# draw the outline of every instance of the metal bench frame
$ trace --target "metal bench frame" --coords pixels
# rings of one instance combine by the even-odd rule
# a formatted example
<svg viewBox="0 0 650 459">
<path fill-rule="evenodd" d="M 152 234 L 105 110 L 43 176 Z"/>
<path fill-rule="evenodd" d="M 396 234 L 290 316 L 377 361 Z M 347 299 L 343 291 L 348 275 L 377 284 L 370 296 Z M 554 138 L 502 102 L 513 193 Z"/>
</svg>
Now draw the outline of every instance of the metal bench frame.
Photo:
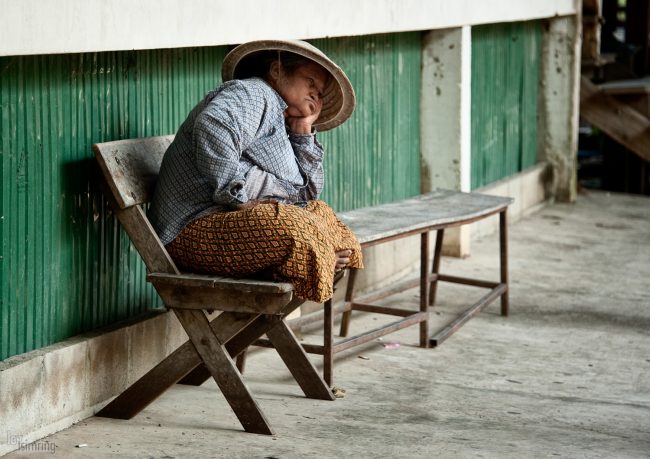
<svg viewBox="0 0 650 459">
<path fill-rule="evenodd" d="M 472 317 L 499 297 L 501 301 L 501 316 L 507 316 L 509 307 L 508 284 L 507 209 L 514 199 L 475 193 L 466 193 L 447 190 L 439 190 L 420 196 L 392 203 L 358 209 L 338 214 L 342 221 L 348 225 L 358 237 L 363 249 L 407 237 L 420 235 L 420 278 L 398 282 L 389 288 L 357 298 L 354 292 L 358 269 L 351 269 L 343 304 L 334 306 L 331 299 L 324 304 L 323 344 L 302 344 L 306 352 L 323 356 L 323 367 L 324 379 L 331 386 L 333 382 L 333 360 L 335 354 L 376 339 L 396 331 L 416 324 L 420 325 L 419 343 L 422 348 L 438 346 Z M 440 268 L 442 244 L 445 229 L 466 225 L 495 215 L 499 215 L 499 233 L 500 251 L 499 258 L 500 278 L 499 282 L 440 274 Z M 438 281 L 475 286 L 490 289 L 487 293 L 463 311 L 452 321 L 430 337 L 428 323 L 430 306 L 434 306 Z M 400 319 L 385 325 L 348 337 L 352 311 L 360 311 L 395 316 Z M 420 285 L 420 306 L 418 310 L 410 310 L 378 305 L 370 303 Z M 437 231 L 432 263 L 429 269 L 429 234 L 433 231 Z M 335 342 L 333 334 L 335 316 L 342 313 L 339 335 L 344 338 Z M 299 326 L 320 320 L 323 316 L 313 315 L 300 319 Z M 270 340 L 258 340 L 254 345 L 274 347 Z"/>
</svg>

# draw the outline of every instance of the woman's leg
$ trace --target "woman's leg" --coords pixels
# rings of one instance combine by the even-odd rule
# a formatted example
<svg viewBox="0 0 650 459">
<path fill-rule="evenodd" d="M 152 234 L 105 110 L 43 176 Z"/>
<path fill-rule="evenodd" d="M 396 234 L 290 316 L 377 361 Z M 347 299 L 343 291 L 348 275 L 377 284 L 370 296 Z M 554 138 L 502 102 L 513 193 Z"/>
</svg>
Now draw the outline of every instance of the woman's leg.
<svg viewBox="0 0 650 459">
<path fill-rule="evenodd" d="M 343 236 L 341 226 L 334 213 L 325 203 L 317 201 L 304 209 L 289 205 L 273 204 L 262 204 L 246 210 L 213 214 L 188 224 L 178 237 L 167 246 L 170 254 L 181 268 L 188 271 L 240 277 L 252 275 L 265 270 L 270 271 L 277 280 L 287 280 L 293 283 L 297 297 L 322 302 L 331 297 L 334 269 L 336 262 L 336 249 L 345 238 L 349 239 L 349 235 Z M 358 260 L 360 260 L 360 249 L 358 249 Z M 351 256 L 351 264 L 355 256 Z"/>
<path fill-rule="evenodd" d="M 315 200 L 308 203 L 306 210 L 318 215 L 323 221 L 327 222 L 327 226 L 331 229 L 331 236 L 335 241 L 335 250 L 338 258 L 349 258 L 346 267 L 359 268 L 363 268 L 362 254 L 360 246 L 354 233 L 342 222 L 338 218 L 332 208 L 327 205 L 324 201 Z"/>
<path fill-rule="evenodd" d="M 292 243 L 291 237 L 287 237 L 286 232 L 279 223 L 275 206 L 271 204 L 263 204 L 251 209 L 231 212 L 215 213 L 189 223 L 183 230 L 167 247 L 170 254 L 175 261 L 183 270 L 200 273 L 239 277 L 249 275 L 280 264 L 288 257 Z"/>
</svg>

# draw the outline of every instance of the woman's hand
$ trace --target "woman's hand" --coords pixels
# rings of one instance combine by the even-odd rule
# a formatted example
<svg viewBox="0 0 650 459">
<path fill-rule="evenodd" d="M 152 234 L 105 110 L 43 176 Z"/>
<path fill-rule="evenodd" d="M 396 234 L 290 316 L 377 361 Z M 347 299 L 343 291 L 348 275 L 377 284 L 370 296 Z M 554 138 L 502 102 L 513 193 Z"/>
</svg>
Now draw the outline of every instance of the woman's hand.
<svg viewBox="0 0 650 459">
<path fill-rule="evenodd" d="M 310 115 L 302 117 L 287 116 L 286 121 L 291 132 L 297 134 L 311 134 L 312 130 L 312 125 L 318 118 L 322 109 L 322 100 L 318 98 L 312 102 L 314 106 L 314 110 Z"/>
<path fill-rule="evenodd" d="M 347 267 L 350 262 L 350 258 L 352 254 L 352 250 L 348 249 L 343 249 L 345 250 L 335 251 L 336 259 L 335 268 L 335 272 L 338 272 Z"/>
</svg>

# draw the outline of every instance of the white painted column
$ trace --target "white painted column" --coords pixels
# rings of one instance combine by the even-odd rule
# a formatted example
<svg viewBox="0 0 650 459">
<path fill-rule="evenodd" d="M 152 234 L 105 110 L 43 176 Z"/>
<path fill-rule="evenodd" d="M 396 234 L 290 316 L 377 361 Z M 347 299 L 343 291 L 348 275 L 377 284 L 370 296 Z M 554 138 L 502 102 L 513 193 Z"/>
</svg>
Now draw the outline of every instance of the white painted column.
<svg viewBox="0 0 650 459">
<path fill-rule="evenodd" d="M 462 191 L 470 191 L 471 185 L 471 26 L 465 26 L 457 28 L 430 31 L 423 36 L 421 107 L 421 153 L 422 167 L 421 188 L 423 193 L 439 188 L 443 188 Z M 444 254 L 463 257 L 469 255 L 470 227 L 467 226 L 445 231 Z"/>
<path fill-rule="evenodd" d="M 566 203 L 575 201 L 577 196 L 577 153 L 580 81 L 581 15 L 576 15 L 549 19 L 543 35 L 540 99 L 540 114 L 538 132 L 540 157 L 551 165 L 552 172 L 548 177 L 546 194 Z"/>
</svg>

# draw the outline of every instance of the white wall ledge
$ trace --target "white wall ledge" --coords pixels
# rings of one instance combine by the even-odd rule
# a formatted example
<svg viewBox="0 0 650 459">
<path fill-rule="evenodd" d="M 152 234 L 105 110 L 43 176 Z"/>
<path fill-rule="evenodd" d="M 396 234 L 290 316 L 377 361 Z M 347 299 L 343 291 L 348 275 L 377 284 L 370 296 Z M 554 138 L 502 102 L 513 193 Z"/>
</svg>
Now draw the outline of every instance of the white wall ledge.
<svg viewBox="0 0 650 459">
<path fill-rule="evenodd" d="M 437 29 L 479 24 L 528 20 L 576 14 L 578 0 L 419 0 L 329 0 L 327 6 L 320 0 L 137 0 L 0 0 L 0 56 L 46 54 L 224 45 L 265 38 L 316 38 Z"/>
</svg>

